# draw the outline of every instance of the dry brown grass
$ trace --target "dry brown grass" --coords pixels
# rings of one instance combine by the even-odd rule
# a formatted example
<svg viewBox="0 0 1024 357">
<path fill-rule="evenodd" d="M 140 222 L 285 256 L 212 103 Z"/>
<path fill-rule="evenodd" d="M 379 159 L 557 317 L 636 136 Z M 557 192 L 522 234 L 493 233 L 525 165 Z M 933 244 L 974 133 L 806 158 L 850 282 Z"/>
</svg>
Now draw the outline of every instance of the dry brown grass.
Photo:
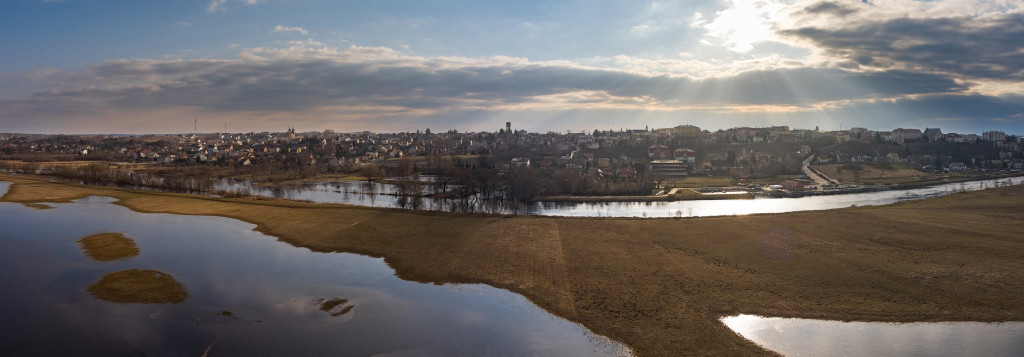
<svg viewBox="0 0 1024 357">
<path fill-rule="evenodd" d="M 87 288 L 91 294 L 99 299 L 121 303 L 155 303 L 159 304 L 168 303 L 178 303 L 186 300 L 187 294 L 181 285 L 170 275 L 154 270 L 131 269 L 106 274 L 97 282 Z"/>
<path fill-rule="evenodd" d="M 259 230 L 295 245 L 318 251 L 344 251 L 384 257 L 400 278 L 431 283 L 480 282 L 518 292 L 550 311 L 624 343 L 643 356 L 709 355 L 761 355 L 770 353 L 728 330 L 717 318 L 739 312 L 772 316 L 881 321 L 993 321 L 1024 320 L 1024 252 L 1024 185 L 884 206 L 768 215 L 680 219 L 627 219 L 465 216 L 289 202 L 215 198 L 47 183 L 20 176 L 0 176 L 4 180 L 16 182 L 3 200 L 18 202 L 63 201 L 90 194 L 117 197 L 120 204 L 139 211 L 229 216 L 257 224 Z"/>
<path fill-rule="evenodd" d="M 986 174 L 951 172 L 953 173 L 926 173 L 915 169 L 909 168 L 904 164 L 893 164 L 887 168 L 878 168 L 888 164 L 874 164 L 862 163 L 857 165 L 862 169 L 858 170 L 847 168 L 840 164 L 820 165 L 813 166 L 829 178 L 838 179 L 841 183 L 848 184 L 879 185 L 904 188 L 935 184 L 950 183 L 989 179 L 997 179 L 1002 177 L 1017 176 L 1019 174 L 1011 173 L 991 172 Z"/>
<path fill-rule="evenodd" d="M 89 257 L 98 261 L 111 261 L 128 258 L 138 255 L 139 250 L 134 241 L 120 233 L 100 233 L 83 238 L 78 241 L 84 253 Z"/>
<path fill-rule="evenodd" d="M 718 187 L 734 186 L 737 184 L 736 180 L 730 177 L 710 177 L 696 175 L 692 176 L 689 176 L 683 179 L 674 179 L 666 180 L 665 184 L 670 185 L 674 185 L 674 187 L 687 188 Z"/>
<path fill-rule="evenodd" d="M 79 161 L 48 161 L 32 162 L 42 167 L 76 167 L 81 167 L 99 163 L 106 164 L 106 162 L 96 161 Z M 0 160 L 0 164 L 22 164 L 27 162 L 18 160 Z"/>
<path fill-rule="evenodd" d="M 905 183 L 916 182 L 929 179 L 935 179 L 931 175 L 905 166 L 900 164 L 894 164 L 885 169 L 877 167 L 867 163 L 855 165 L 861 169 L 857 170 L 849 168 L 844 168 L 845 164 L 837 164 L 815 165 L 813 167 L 826 176 L 844 183 L 855 183 L 857 184 L 868 183 L 879 185 L 900 184 Z"/>
</svg>

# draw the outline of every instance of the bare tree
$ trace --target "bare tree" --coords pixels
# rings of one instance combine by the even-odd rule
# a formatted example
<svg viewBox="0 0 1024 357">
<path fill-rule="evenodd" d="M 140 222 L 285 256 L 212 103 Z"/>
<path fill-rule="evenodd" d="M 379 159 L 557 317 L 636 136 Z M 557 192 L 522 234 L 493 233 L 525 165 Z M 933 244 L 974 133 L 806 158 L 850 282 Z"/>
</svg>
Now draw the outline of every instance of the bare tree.
<svg viewBox="0 0 1024 357">
<path fill-rule="evenodd" d="M 404 157 L 399 160 L 397 171 L 398 176 L 405 177 L 409 176 L 413 173 L 414 169 L 415 163 L 413 159 L 408 157 Z"/>
<path fill-rule="evenodd" d="M 369 164 L 363 167 L 362 172 L 363 176 L 365 176 L 368 182 L 373 180 L 375 177 L 379 177 L 381 175 L 380 170 L 378 166 L 374 164 Z"/>
</svg>

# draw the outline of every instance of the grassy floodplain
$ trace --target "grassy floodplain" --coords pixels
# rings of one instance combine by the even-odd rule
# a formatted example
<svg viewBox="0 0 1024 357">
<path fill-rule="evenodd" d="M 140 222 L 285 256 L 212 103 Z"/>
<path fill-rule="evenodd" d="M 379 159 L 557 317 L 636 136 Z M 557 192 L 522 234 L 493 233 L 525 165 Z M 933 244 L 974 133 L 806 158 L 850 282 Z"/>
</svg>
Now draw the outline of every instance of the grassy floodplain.
<svg viewBox="0 0 1024 357">
<path fill-rule="evenodd" d="M 758 355 L 771 354 L 719 324 L 718 317 L 739 313 L 789 317 L 875 321 L 1024 321 L 1024 220 L 1024 186 L 1014 186 L 883 206 L 751 216 L 668 219 L 521 217 L 446 214 L 242 198 L 218 198 L 55 183 L 33 177 L 0 175 L 0 180 L 15 182 L 2 200 L 21 203 L 62 202 L 90 195 L 117 197 L 119 204 L 137 211 L 226 216 L 254 223 L 258 230 L 296 246 L 324 252 L 351 252 L 384 258 L 402 279 L 436 283 L 481 282 L 522 294 L 545 309 L 626 344 L 643 356 L 710 355 Z"/>
</svg>

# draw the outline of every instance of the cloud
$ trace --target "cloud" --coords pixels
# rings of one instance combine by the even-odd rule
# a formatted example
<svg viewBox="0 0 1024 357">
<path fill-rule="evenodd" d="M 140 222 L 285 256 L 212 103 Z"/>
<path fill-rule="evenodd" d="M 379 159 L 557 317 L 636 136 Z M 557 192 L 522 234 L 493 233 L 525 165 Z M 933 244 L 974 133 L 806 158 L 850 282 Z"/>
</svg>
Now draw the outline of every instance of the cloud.
<svg viewBox="0 0 1024 357">
<path fill-rule="evenodd" d="M 39 72 L 38 81 L 48 89 L 26 96 L 0 101 L 0 120 L 36 125 L 48 120 L 86 123 L 85 117 L 102 123 L 102 118 L 149 118 L 163 120 L 196 112 L 242 123 L 303 122 L 340 129 L 362 124 L 362 128 L 397 127 L 418 123 L 442 123 L 461 130 L 473 129 L 475 118 L 507 118 L 517 115 L 577 119 L 576 126 L 589 122 L 614 124 L 630 118 L 654 118 L 667 125 L 681 117 L 721 120 L 711 127 L 728 125 L 743 117 L 748 126 L 754 121 L 784 118 L 847 118 L 846 124 L 886 117 L 880 124 L 888 125 L 902 118 L 984 117 L 988 119 L 1010 117 L 1024 102 L 1020 97 L 1007 96 L 999 98 L 975 94 L 966 85 L 944 75 L 895 69 L 863 72 L 829 68 L 767 68 L 714 78 L 695 79 L 682 76 L 644 74 L 620 69 L 585 66 L 564 61 L 538 61 L 500 56 L 483 58 L 414 56 L 387 48 L 351 46 L 343 49 L 330 48 L 312 40 L 292 41 L 286 48 L 244 48 L 236 58 L 171 60 L 133 59 L 106 61 L 77 72 Z M 959 115 L 917 109 L 911 103 L 930 103 Z M 559 126 L 570 124 L 537 122 L 540 130 L 544 125 Z M 162 125 L 151 121 L 140 129 Z M 904 107 L 919 111 L 901 112 Z"/>
<path fill-rule="evenodd" d="M 803 12 L 807 14 L 830 14 L 841 17 L 844 17 L 858 11 L 859 10 L 836 2 L 827 1 L 823 1 L 808 6 L 804 8 Z"/>
<path fill-rule="evenodd" d="M 751 71 L 728 77 L 696 80 L 683 77 L 642 75 L 613 69 L 580 66 L 566 62 L 536 62 L 510 57 L 472 58 L 411 56 L 386 48 L 356 47 L 340 50 L 325 47 L 314 41 L 295 41 L 290 48 L 278 49 L 258 48 L 245 50 L 235 59 L 218 60 L 206 59 L 165 61 L 141 59 L 106 61 L 81 72 L 63 74 L 63 87 L 35 93 L 33 99 L 63 105 L 69 99 L 102 107 L 150 108 L 176 106 L 192 106 L 219 111 L 258 110 L 289 111 L 328 106 L 369 105 L 446 110 L 457 108 L 484 108 L 550 106 L 552 101 L 561 101 L 567 109 L 573 107 L 584 93 L 588 103 L 605 98 L 612 105 L 676 107 L 726 105 L 809 105 L 829 101 L 886 98 L 922 94 L 961 92 L 969 89 L 944 76 L 894 70 L 862 73 L 831 69 L 800 68 Z"/>
<path fill-rule="evenodd" d="M 308 35 L 309 33 L 306 29 L 299 27 L 289 27 L 281 25 L 276 25 L 272 31 L 275 32 L 295 32 L 299 33 L 303 35 Z"/>
<path fill-rule="evenodd" d="M 753 49 L 755 44 L 768 41 L 777 41 L 776 36 L 773 30 L 774 24 L 778 22 L 786 5 L 779 0 L 731 0 L 727 8 L 718 12 L 710 19 L 705 18 L 701 13 L 696 13 L 691 19 L 691 26 L 705 31 L 705 37 L 700 43 L 707 45 L 723 46 L 732 51 L 744 53 L 749 52 Z"/>
<path fill-rule="evenodd" d="M 226 6 L 227 0 L 211 0 L 211 2 L 205 7 L 206 11 L 211 13 L 215 13 L 219 11 L 226 11 Z"/>
<path fill-rule="evenodd" d="M 907 98 L 895 100 L 858 103 L 847 107 L 833 109 L 826 111 L 830 116 L 848 118 L 869 118 L 869 128 L 878 129 L 890 129 L 901 126 L 910 127 L 943 127 L 945 131 L 959 131 L 963 133 L 978 133 L 996 128 L 1013 132 L 1024 132 L 1024 120 L 1015 119 L 1024 113 L 1024 96 L 1014 96 L 996 97 L 980 95 L 935 95 L 916 98 Z M 950 122 L 953 118 L 957 119 L 955 123 Z"/>
<path fill-rule="evenodd" d="M 227 10 L 227 4 L 228 0 L 211 0 L 204 8 L 207 12 L 214 13 Z M 246 5 L 254 5 L 266 2 L 265 0 L 237 0 Z"/>
<path fill-rule="evenodd" d="M 182 20 L 180 21 L 175 22 L 176 27 L 177 26 L 186 27 L 191 27 L 193 24 L 187 21 L 185 21 Z"/>
<path fill-rule="evenodd" d="M 923 18 L 901 17 L 878 20 L 865 20 L 829 26 L 825 25 L 809 26 L 779 31 L 784 35 L 808 42 L 824 50 L 828 55 L 846 61 L 851 65 L 872 68 L 895 68 L 903 70 L 944 73 L 956 78 L 976 80 L 1018 81 L 1024 79 L 1024 38 L 1024 12 L 1002 14 L 998 13 L 979 16 L 933 17 Z"/>
</svg>

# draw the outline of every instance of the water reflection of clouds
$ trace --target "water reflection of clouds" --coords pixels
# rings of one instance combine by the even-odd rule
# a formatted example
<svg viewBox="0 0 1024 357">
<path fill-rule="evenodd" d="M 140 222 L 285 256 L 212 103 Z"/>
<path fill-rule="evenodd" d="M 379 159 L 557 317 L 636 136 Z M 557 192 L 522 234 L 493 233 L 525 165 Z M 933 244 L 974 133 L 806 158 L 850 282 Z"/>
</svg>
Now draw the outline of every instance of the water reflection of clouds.
<svg viewBox="0 0 1024 357">
<path fill-rule="evenodd" d="M 484 325 L 487 321 L 487 316 L 479 311 L 467 310 L 459 310 L 455 312 L 451 320 L 458 325 L 463 326 L 471 327 Z"/>
<path fill-rule="evenodd" d="M 971 191 L 1001 186 L 1021 184 L 1024 179 L 1018 177 L 1006 179 L 994 179 L 975 182 L 945 184 L 908 190 L 897 190 L 804 197 L 798 198 L 762 198 L 730 200 L 697 200 L 646 202 L 570 203 L 538 203 L 533 206 L 530 213 L 537 215 L 557 216 L 648 217 L 697 217 L 743 215 L 765 213 L 778 213 L 845 208 L 853 206 L 872 206 L 940 196 L 962 191 Z"/>
<path fill-rule="evenodd" d="M 762 317 L 751 315 L 740 315 L 722 318 L 722 322 L 728 327 L 746 338 L 766 348 L 785 355 L 841 356 L 878 356 L 883 355 L 922 356 L 1018 356 L 1024 348 L 1024 322 L 991 323 L 971 322 L 932 322 L 902 323 L 858 322 Z"/>
<path fill-rule="evenodd" d="M 102 196 L 87 196 L 85 197 L 73 200 L 72 202 L 77 203 L 85 204 L 94 203 L 111 203 L 119 201 L 115 198 Z"/>
<path fill-rule="evenodd" d="M 486 286 L 442 286 L 401 281 L 382 259 L 341 253 L 319 253 L 293 247 L 254 230 L 251 224 L 226 218 L 139 213 L 101 199 L 86 202 L 59 204 L 52 210 L 38 210 L 15 204 L 0 203 L 0 223 L 17 227 L 0 233 L 14 235 L 15 242 L 34 242 L 45 245 L 44 256 L 23 263 L 56 267 L 42 276 L 23 274 L 38 286 L 22 296 L 27 306 L 48 311 L 48 318 L 31 317 L 40 328 L 24 332 L 38 336 L 5 336 L 25 341 L 49 338 L 51 331 L 60 331 L 67 341 L 89 341 L 102 350 L 80 349 L 95 354 L 113 354 L 130 349 L 147 353 L 201 351 L 215 340 L 214 353 L 323 354 L 333 351 L 356 355 L 370 355 L 384 351 L 431 351 L 438 355 L 463 354 L 476 356 L 494 344 L 507 354 L 534 355 L 540 343 L 530 342 L 533 337 L 564 342 L 552 355 L 612 355 L 622 347 L 615 343 L 593 347 L 586 342 L 601 339 L 583 328 L 552 316 L 516 294 Z M 116 304 L 90 298 L 84 288 L 106 272 L 128 268 L 156 268 L 175 276 L 189 292 L 189 299 L 178 305 L 148 305 Z M 75 240 L 99 230 L 125 232 L 137 241 L 141 254 L 126 261 L 104 263 L 89 261 L 79 252 Z M 344 298 L 353 309 L 337 318 L 320 310 L 316 300 Z M 17 252 L 16 244 L 0 240 L 0 258 Z M 0 274 L 2 286 L 19 283 L 8 275 Z M 24 306 L 4 304 L 1 310 Z M 217 314 L 229 310 L 233 318 Z"/>
</svg>

